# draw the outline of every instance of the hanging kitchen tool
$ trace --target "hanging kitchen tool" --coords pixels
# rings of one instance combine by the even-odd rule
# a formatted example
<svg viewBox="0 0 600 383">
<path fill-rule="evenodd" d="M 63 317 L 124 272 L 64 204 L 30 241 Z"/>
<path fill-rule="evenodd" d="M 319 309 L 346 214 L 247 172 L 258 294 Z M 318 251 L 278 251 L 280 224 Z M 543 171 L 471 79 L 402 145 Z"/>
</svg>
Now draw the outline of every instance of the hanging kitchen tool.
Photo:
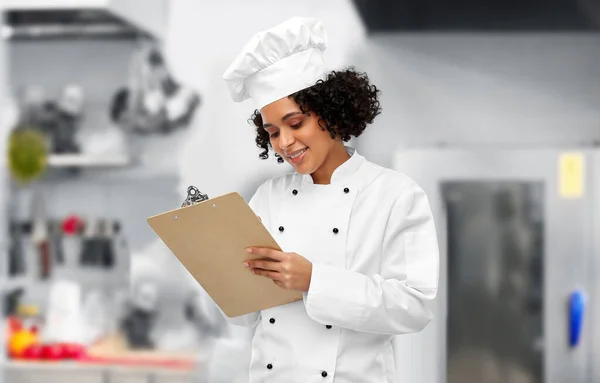
<svg viewBox="0 0 600 383">
<path fill-rule="evenodd" d="M 98 235 L 98 221 L 90 218 L 86 222 L 82 242 L 80 257 L 80 266 L 92 266 L 98 263 L 95 261 L 101 257 L 102 249 L 101 241 Z"/>
<path fill-rule="evenodd" d="M 63 241 L 62 226 L 60 222 L 52 222 L 50 225 L 50 230 L 51 248 L 52 258 L 55 263 L 60 265 L 64 265 L 65 261 L 63 245 Z"/>
<path fill-rule="evenodd" d="M 103 220 L 103 229 L 101 238 L 103 245 L 103 251 L 102 255 L 101 262 L 102 267 L 107 268 L 113 268 L 115 263 L 115 226 L 113 220 Z"/>
<path fill-rule="evenodd" d="M 9 261 L 8 272 L 9 276 L 21 275 L 21 274 L 25 273 L 26 268 L 25 259 L 25 254 L 23 250 L 23 229 L 21 224 L 13 220 L 10 223 L 10 236 L 9 257 Z"/>
<path fill-rule="evenodd" d="M 71 270 L 76 269 L 81 262 L 80 257 L 84 237 L 85 223 L 82 218 L 75 214 L 71 214 L 64 218 L 61 222 L 62 239 L 61 243 L 62 252 L 64 256 L 64 266 Z"/>
<path fill-rule="evenodd" d="M 49 279 L 51 272 L 51 256 L 50 239 L 48 233 L 48 221 L 46 215 L 45 206 L 42 193 L 40 190 L 34 190 L 32 197 L 32 206 L 31 210 L 32 222 L 32 229 L 31 238 L 39 253 L 39 277 L 42 279 Z"/>
</svg>

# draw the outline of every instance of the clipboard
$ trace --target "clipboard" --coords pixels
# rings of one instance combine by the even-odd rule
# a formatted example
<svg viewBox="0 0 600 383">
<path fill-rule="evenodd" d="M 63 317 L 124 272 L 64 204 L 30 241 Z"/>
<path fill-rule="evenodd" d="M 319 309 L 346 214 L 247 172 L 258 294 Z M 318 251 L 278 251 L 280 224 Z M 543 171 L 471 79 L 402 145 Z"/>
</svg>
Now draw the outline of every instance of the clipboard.
<svg viewBox="0 0 600 383">
<path fill-rule="evenodd" d="M 290 303 L 302 299 L 302 292 L 284 289 L 278 286 L 270 279 L 252 274 L 243 264 L 245 260 L 257 258 L 244 250 L 248 247 L 266 247 L 282 250 L 247 203 L 239 194 L 234 192 L 210 199 L 207 195 L 200 193 L 196 187 L 190 186 L 188 190 L 188 196 L 180 208 L 149 217 L 146 221 L 165 244 L 228 317 L 234 317 Z"/>
</svg>

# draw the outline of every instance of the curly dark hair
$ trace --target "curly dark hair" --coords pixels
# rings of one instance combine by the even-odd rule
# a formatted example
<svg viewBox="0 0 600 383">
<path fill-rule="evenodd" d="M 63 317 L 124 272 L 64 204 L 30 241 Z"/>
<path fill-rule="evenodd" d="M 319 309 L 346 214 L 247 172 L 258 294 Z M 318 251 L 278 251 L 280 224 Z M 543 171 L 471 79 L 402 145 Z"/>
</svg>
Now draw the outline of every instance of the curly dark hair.
<svg viewBox="0 0 600 383">
<path fill-rule="evenodd" d="M 372 123 L 375 117 L 382 112 L 378 98 L 380 91 L 375 85 L 370 84 L 367 74 L 358 71 L 351 67 L 341 71 L 331 71 L 324 80 L 320 80 L 313 86 L 295 93 L 289 96 L 298 104 L 303 113 L 312 112 L 318 116 L 321 129 L 329 131 L 332 139 L 339 137 L 345 142 L 349 141 L 352 136 L 357 137 L 361 135 L 368 124 Z M 268 134 L 263 128 L 262 116 L 256 109 L 249 120 L 256 126 L 256 145 L 264 150 L 258 155 L 262 159 L 269 158 L 270 139 Z"/>
</svg>

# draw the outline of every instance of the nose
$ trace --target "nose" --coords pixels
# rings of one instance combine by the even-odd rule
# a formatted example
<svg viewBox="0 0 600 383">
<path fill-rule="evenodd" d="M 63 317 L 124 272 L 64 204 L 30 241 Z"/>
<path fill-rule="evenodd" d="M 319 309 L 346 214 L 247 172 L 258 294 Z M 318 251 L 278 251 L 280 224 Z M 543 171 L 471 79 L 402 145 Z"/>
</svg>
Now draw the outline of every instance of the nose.
<svg viewBox="0 0 600 383">
<path fill-rule="evenodd" d="M 289 147 L 295 142 L 295 138 L 293 133 L 291 130 L 287 129 L 280 129 L 279 142 L 279 146 L 282 151 L 284 151 Z"/>
</svg>

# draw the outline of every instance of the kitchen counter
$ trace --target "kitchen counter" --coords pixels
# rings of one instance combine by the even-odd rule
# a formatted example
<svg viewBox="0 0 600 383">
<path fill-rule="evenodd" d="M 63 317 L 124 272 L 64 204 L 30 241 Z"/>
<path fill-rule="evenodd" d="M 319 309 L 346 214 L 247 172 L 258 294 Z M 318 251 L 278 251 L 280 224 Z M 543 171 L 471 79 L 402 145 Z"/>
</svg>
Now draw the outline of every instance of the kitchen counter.
<svg viewBox="0 0 600 383">
<path fill-rule="evenodd" d="M 180 352 L 136 351 L 125 349 L 123 340 L 118 336 L 108 338 L 87 350 L 87 355 L 78 361 L 31 361 L 11 360 L 4 364 L 5 383 L 152 383 L 198 383 L 197 375 L 198 369 L 197 361 L 199 355 L 195 352 Z"/>
<path fill-rule="evenodd" d="M 16 383 L 142 383 L 196 383 L 194 369 L 183 369 L 152 367 L 145 366 L 141 367 L 97 363 L 93 364 L 76 362 L 40 362 L 10 361 L 3 367 L 5 382 Z"/>
</svg>

